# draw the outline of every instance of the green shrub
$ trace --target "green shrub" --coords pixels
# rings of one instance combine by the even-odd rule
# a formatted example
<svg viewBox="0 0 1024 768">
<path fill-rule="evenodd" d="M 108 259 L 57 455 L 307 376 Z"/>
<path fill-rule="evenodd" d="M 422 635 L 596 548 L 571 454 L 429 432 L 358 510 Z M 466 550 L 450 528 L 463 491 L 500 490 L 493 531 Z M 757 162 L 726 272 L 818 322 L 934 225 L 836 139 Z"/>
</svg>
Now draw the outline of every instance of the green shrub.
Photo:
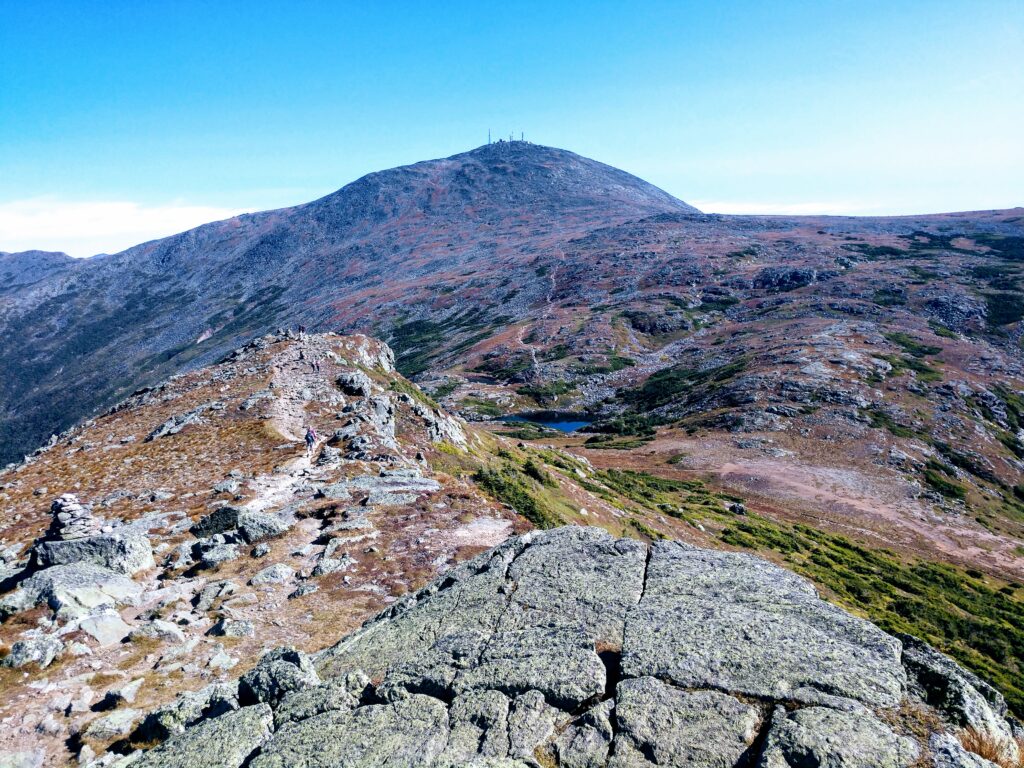
<svg viewBox="0 0 1024 768">
<path fill-rule="evenodd" d="M 999 291 L 984 293 L 987 309 L 987 322 L 992 327 L 999 327 L 1020 321 L 1024 316 L 1024 295 L 1018 292 Z"/>
<path fill-rule="evenodd" d="M 871 425 L 875 428 L 888 430 L 891 434 L 897 437 L 908 438 L 914 437 L 918 434 L 912 429 L 902 425 L 895 421 L 888 413 L 876 408 L 865 411 Z"/>
<path fill-rule="evenodd" d="M 918 358 L 927 356 L 936 355 L 942 351 L 941 347 L 926 344 L 908 334 L 901 332 L 884 334 L 886 338 L 893 343 L 901 347 L 904 351 L 913 356 Z"/>
<path fill-rule="evenodd" d="M 746 369 L 747 363 L 746 358 L 739 358 L 729 363 L 702 371 L 675 366 L 655 372 L 638 388 L 620 393 L 620 397 L 635 410 L 642 412 L 649 411 L 680 399 L 698 387 L 713 387 L 738 375 Z"/>
<path fill-rule="evenodd" d="M 943 476 L 951 471 L 937 462 L 929 461 L 927 466 L 922 473 L 925 481 L 928 485 L 947 498 L 962 500 L 966 498 L 966 489 L 960 484 Z"/>
<path fill-rule="evenodd" d="M 571 392 L 575 389 L 572 384 L 562 381 L 554 381 L 542 384 L 530 384 L 519 387 L 517 391 L 521 394 L 532 398 L 541 405 L 553 403 L 559 396 Z"/>
<path fill-rule="evenodd" d="M 532 459 L 528 459 L 523 466 L 523 470 L 525 474 L 545 486 L 552 487 L 557 487 L 557 484 L 552 477 L 541 469 Z"/>
<path fill-rule="evenodd" d="M 508 466 L 500 469 L 486 468 L 478 470 L 474 475 L 474 479 L 483 490 L 501 502 L 508 505 L 538 528 L 544 529 L 557 527 L 565 523 L 560 516 L 539 500 L 524 481 L 522 475 Z"/>
</svg>

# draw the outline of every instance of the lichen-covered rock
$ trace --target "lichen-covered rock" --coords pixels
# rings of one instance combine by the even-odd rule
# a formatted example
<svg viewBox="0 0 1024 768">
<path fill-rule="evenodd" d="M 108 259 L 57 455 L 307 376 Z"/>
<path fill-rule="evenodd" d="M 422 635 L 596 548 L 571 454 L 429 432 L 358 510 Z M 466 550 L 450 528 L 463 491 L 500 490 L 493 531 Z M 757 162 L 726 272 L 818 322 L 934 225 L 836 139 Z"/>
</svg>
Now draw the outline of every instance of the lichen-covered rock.
<svg viewBox="0 0 1024 768">
<path fill-rule="evenodd" d="M 130 575 L 155 567 L 150 543 L 145 534 L 137 531 L 127 531 L 116 533 L 67 540 L 41 541 L 35 545 L 34 552 L 37 564 L 42 568 L 75 563 L 90 562 L 121 574 Z"/>
<path fill-rule="evenodd" d="M 498 690 L 512 696 L 532 690 L 539 691 L 549 703 L 571 712 L 585 702 L 600 695 L 605 690 L 606 670 L 595 649 L 595 638 L 580 628 L 570 627 L 537 627 L 529 629 L 494 634 L 486 644 L 474 665 L 454 676 L 453 689 L 458 692 L 478 690 Z"/>
<path fill-rule="evenodd" d="M 275 515 L 228 506 L 223 506 L 201 519 L 189 530 L 198 537 L 206 538 L 236 530 L 245 542 L 251 544 L 282 534 L 288 530 L 289 525 Z"/>
<path fill-rule="evenodd" d="M 507 722 L 510 702 L 506 696 L 495 690 L 469 692 L 456 698 L 449 708 L 450 735 L 446 749 L 441 759 L 461 766 L 479 756 L 490 757 L 507 757 L 509 749 Z"/>
<path fill-rule="evenodd" d="M 125 576 L 93 563 L 76 563 L 56 566 L 37 572 L 24 581 L 16 591 L 0 599 L 0 619 L 44 602 L 52 609 L 57 617 L 63 619 L 81 619 L 100 607 L 114 607 L 136 603 L 144 590 L 142 585 Z"/>
<path fill-rule="evenodd" d="M 926 733 L 895 725 L 916 708 L 927 707 L 927 688 L 915 676 L 908 687 L 899 640 L 821 600 L 805 580 L 757 558 L 668 543 L 651 545 L 616 539 L 597 529 L 567 528 L 521 535 L 451 570 L 420 591 L 406 596 L 314 660 L 288 647 L 270 652 L 238 682 L 242 711 L 269 704 L 277 729 L 247 762 L 252 768 L 363 766 L 500 767 L 554 765 L 564 768 L 647 768 L 651 766 L 797 768 L 907 768 L 924 755 Z M 935 764 L 941 768 L 979 768 L 944 739 L 955 723 L 934 723 Z M 206 586 L 196 601 L 209 605 L 226 586 L 224 582 Z M 999 705 L 979 694 L 999 719 Z M 964 677 L 972 691 L 982 684 Z"/>
<path fill-rule="evenodd" d="M 29 664 L 35 664 L 42 668 L 48 667 L 64 650 L 64 645 L 58 638 L 48 635 L 42 635 L 34 637 L 29 637 L 16 641 L 7 655 L 0 659 L 0 666 L 12 668 L 20 668 Z"/>
<path fill-rule="evenodd" d="M 148 442 L 167 436 L 177 434 L 189 425 L 201 422 L 204 413 L 221 405 L 216 401 L 211 401 L 200 405 L 187 412 L 174 415 L 152 430 L 143 441 Z"/>
<path fill-rule="evenodd" d="M 928 744 L 934 768 L 999 768 L 997 764 L 965 750 L 957 739 L 953 735 L 945 733 L 939 734 L 932 734 Z"/>
<path fill-rule="evenodd" d="M 515 629 L 549 625 L 581 625 L 599 644 L 621 646 L 627 614 L 634 609 L 643 591 L 647 548 L 635 540 L 615 539 L 599 529 L 571 527 L 536 536 L 510 566 L 507 579 L 515 585 L 508 608 L 502 618 L 501 629 Z"/>
<path fill-rule="evenodd" d="M 175 734 L 183 732 L 187 727 L 197 723 L 204 718 L 213 718 L 238 709 L 237 685 L 217 683 L 197 691 L 180 694 L 174 702 L 148 714 L 134 734 L 141 741 L 162 741 Z"/>
<path fill-rule="evenodd" d="M 238 592 L 239 586 L 230 580 L 224 579 L 210 582 L 205 585 L 193 599 L 193 604 L 198 612 L 208 611 L 218 599 L 229 596 Z"/>
<path fill-rule="evenodd" d="M 78 627 L 97 642 L 100 647 L 107 647 L 117 644 L 132 633 L 132 627 L 124 621 L 114 609 L 104 608 L 78 621 Z"/>
<path fill-rule="evenodd" d="M 284 583 L 292 579 L 296 572 L 290 567 L 283 563 L 277 563 L 261 570 L 255 574 L 250 580 L 250 584 L 255 585 L 278 584 Z"/>
<path fill-rule="evenodd" d="M 523 547 L 521 539 L 510 541 L 483 555 L 453 569 L 441 580 L 430 585 L 417 594 L 404 597 L 336 645 L 316 655 L 316 666 L 322 676 L 329 677 L 360 669 L 372 678 L 382 676 L 389 668 L 416 661 L 433 646 L 425 646 L 422 638 L 436 638 L 471 633 L 489 634 L 505 610 L 507 599 L 502 592 L 506 585 L 505 570 L 514 557 Z"/>
<path fill-rule="evenodd" d="M 159 619 L 154 619 L 136 627 L 131 633 L 131 638 L 147 638 L 159 640 L 165 642 L 184 643 L 186 639 L 183 630 L 177 625 L 171 622 Z"/>
<path fill-rule="evenodd" d="M 725 694 L 712 691 L 689 691 L 677 689 L 652 678 L 641 678 L 622 682 L 617 689 L 615 717 L 620 734 L 608 768 L 645 768 L 649 766 L 685 766 L 695 768 L 733 768 L 754 741 L 761 718 L 757 709 Z"/>
<path fill-rule="evenodd" d="M 440 644 L 446 637 L 467 636 L 476 633 L 489 636 L 498 628 L 503 631 L 563 625 L 587 631 L 596 643 L 621 646 L 626 614 L 640 598 L 644 576 L 645 546 L 635 541 L 617 540 L 599 529 L 569 527 L 515 538 L 458 567 L 416 595 L 404 598 L 334 647 L 318 655 L 317 667 L 326 676 L 351 669 L 362 669 L 372 677 L 406 662 L 422 662 L 436 645 L 425 645 L 421 638 L 432 637 Z"/>
<path fill-rule="evenodd" d="M 272 732 L 272 713 L 270 707 L 264 704 L 259 704 L 203 721 L 195 727 L 178 734 L 145 754 L 137 761 L 132 763 L 133 768 L 240 768 L 258 748 L 266 742 Z"/>
<path fill-rule="evenodd" d="M 292 648 L 282 647 L 266 653 L 254 668 L 245 674 L 239 681 L 239 702 L 245 705 L 261 702 L 276 704 L 288 693 L 319 685 L 320 679 L 311 661 L 307 655 Z"/>
<path fill-rule="evenodd" d="M 905 695 L 906 675 L 900 663 L 901 643 L 875 626 L 821 600 L 810 583 L 755 556 L 697 549 L 683 544 L 668 542 L 652 544 L 644 596 L 627 621 L 623 651 L 623 673 L 631 677 L 655 676 L 685 687 L 728 691 L 768 699 L 820 702 L 823 694 L 848 698 L 876 707 L 896 707 Z"/>
<path fill-rule="evenodd" d="M 108 741 L 120 737 L 128 736 L 142 714 L 136 710 L 127 708 L 117 710 L 94 720 L 87 726 L 83 733 L 85 738 L 100 742 Z"/>
<path fill-rule="evenodd" d="M 407 395 L 402 395 L 403 401 L 410 405 L 413 412 L 423 420 L 427 430 L 428 437 L 433 443 L 446 442 L 454 445 L 462 449 L 467 449 L 468 443 L 465 432 L 458 420 L 437 408 L 429 407 Z"/>
<path fill-rule="evenodd" d="M 447 744 L 449 732 L 449 720 L 447 706 L 437 699 L 422 695 L 411 695 L 404 699 L 383 705 L 368 705 L 350 712 L 329 712 L 283 726 L 250 764 L 252 768 L 333 768 L 338 765 L 356 768 L 373 768 L 387 765 L 414 768 L 433 765 Z"/>
<path fill-rule="evenodd" d="M 758 768 L 801 768 L 808 765 L 829 766 L 833 768 L 906 768 L 914 764 L 919 755 L 919 749 L 911 739 L 897 735 L 889 728 L 866 711 L 851 713 L 823 707 L 810 707 L 787 714 L 780 708 L 773 720 Z"/>
<path fill-rule="evenodd" d="M 213 636 L 238 637 L 252 637 L 255 633 L 255 628 L 252 622 L 247 620 L 230 619 L 226 617 L 221 617 L 207 633 Z"/>
<path fill-rule="evenodd" d="M 357 671 L 341 677 L 329 679 L 316 686 L 292 691 L 284 695 L 275 708 L 275 725 L 278 729 L 287 722 L 297 722 L 328 711 L 351 711 L 359 705 L 370 682 L 369 678 Z"/>
<path fill-rule="evenodd" d="M 570 724 L 560 735 L 555 743 L 555 748 L 559 765 L 565 768 L 604 768 L 608 763 L 609 752 L 615 735 L 612 719 L 615 701 L 607 700 L 590 709 Z"/>
<path fill-rule="evenodd" d="M 920 698 L 941 711 L 956 725 L 986 733 L 992 738 L 1007 745 L 1007 749 L 1016 755 L 1017 749 L 1013 733 L 1006 719 L 1007 705 L 1002 695 L 992 687 L 921 640 L 907 635 L 899 635 L 904 647 L 902 658 L 913 688 Z"/>
<path fill-rule="evenodd" d="M 199 560 L 199 566 L 205 569 L 212 569 L 223 563 L 239 558 L 240 554 L 238 544 L 225 542 L 214 536 L 209 539 L 201 540 L 194 545 L 192 553 L 193 557 Z"/>
<path fill-rule="evenodd" d="M 508 719 L 508 728 L 511 756 L 517 758 L 530 758 L 534 756 L 538 748 L 548 743 L 556 733 L 556 728 L 569 719 L 567 714 L 548 704 L 541 693 L 537 691 L 530 691 L 517 697 L 513 700 Z"/>
<path fill-rule="evenodd" d="M 336 384 L 343 393 L 351 396 L 368 397 L 372 392 L 372 383 L 369 377 L 359 370 L 349 370 L 341 373 L 336 379 Z"/>
</svg>

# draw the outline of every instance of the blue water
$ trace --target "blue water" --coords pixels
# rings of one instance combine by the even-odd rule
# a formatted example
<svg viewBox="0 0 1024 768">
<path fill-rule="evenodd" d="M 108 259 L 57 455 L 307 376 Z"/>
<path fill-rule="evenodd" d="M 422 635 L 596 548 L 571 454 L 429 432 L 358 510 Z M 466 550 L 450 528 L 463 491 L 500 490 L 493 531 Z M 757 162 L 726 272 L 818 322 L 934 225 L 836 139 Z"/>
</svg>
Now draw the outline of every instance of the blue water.
<svg viewBox="0 0 1024 768">
<path fill-rule="evenodd" d="M 529 417 L 514 415 L 505 417 L 501 420 L 507 422 L 526 422 L 533 423 L 552 428 L 563 432 L 570 433 L 590 424 L 590 421 L 553 419 L 541 417 Z"/>
</svg>

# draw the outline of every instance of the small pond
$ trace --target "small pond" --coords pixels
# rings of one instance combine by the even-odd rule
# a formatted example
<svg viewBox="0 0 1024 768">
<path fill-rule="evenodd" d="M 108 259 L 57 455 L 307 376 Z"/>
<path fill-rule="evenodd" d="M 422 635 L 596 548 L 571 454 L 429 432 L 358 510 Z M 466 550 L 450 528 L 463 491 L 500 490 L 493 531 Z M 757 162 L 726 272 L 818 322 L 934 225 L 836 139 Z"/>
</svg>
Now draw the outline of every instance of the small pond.
<svg viewBox="0 0 1024 768">
<path fill-rule="evenodd" d="M 589 425 L 591 421 L 581 419 L 580 415 L 574 414 L 542 413 L 528 413 L 503 417 L 502 422 L 528 422 L 551 428 L 563 432 L 570 433 Z"/>
</svg>

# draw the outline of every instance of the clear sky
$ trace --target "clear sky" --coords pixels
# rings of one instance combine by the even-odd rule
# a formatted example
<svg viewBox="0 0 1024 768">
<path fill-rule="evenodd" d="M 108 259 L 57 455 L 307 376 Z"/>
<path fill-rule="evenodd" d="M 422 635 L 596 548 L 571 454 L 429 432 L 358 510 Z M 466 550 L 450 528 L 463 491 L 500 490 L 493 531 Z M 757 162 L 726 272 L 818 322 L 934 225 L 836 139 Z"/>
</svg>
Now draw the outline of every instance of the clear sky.
<svg viewBox="0 0 1024 768">
<path fill-rule="evenodd" d="M 813 2 L 314 2 L 245 2 L 0 0 L 0 250 L 61 249 L 78 256 L 118 249 L 240 211 L 297 204 L 321 196 L 370 171 L 463 151 L 485 142 L 488 128 L 578 152 L 637 174 L 704 210 L 722 212 L 892 214 L 1024 206 L 1024 0 L 817 0 Z"/>
</svg>

